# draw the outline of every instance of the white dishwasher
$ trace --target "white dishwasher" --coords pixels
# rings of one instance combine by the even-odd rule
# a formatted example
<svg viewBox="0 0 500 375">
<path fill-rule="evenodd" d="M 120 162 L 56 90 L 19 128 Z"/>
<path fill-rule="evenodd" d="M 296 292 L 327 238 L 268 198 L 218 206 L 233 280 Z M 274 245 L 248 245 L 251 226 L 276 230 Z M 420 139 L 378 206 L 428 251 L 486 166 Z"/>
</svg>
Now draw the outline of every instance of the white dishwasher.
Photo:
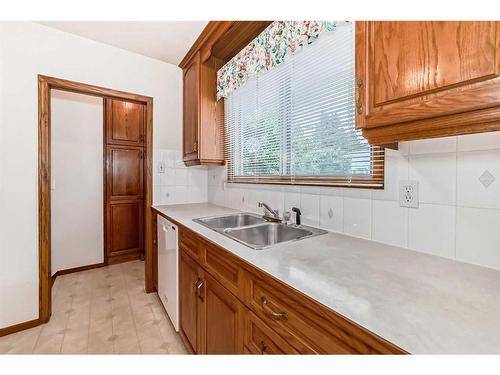
<svg viewBox="0 0 500 375">
<path fill-rule="evenodd" d="M 179 331 L 178 270 L 178 230 L 177 226 L 173 224 L 158 214 L 157 219 L 158 251 L 158 294 L 174 326 L 176 331 Z"/>
</svg>

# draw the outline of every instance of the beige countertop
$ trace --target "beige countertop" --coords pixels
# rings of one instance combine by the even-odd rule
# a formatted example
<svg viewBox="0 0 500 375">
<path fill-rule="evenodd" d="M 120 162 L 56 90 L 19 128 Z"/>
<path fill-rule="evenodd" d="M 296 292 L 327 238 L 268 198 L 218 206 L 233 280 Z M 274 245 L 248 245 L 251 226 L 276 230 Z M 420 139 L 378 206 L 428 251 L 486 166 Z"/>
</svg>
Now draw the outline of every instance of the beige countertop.
<svg viewBox="0 0 500 375">
<path fill-rule="evenodd" d="M 231 209 L 207 203 L 153 207 L 165 215 L 319 302 L 409 352 L 419 354 L 447 354 L 500 353 L 500 271 L 480 267 L 341 234 L 332 233 L 298 241 L 277 245 L 265 250 L 254 250 L 197 223 L 192 219 L 235 212 Z"/>
</svg>

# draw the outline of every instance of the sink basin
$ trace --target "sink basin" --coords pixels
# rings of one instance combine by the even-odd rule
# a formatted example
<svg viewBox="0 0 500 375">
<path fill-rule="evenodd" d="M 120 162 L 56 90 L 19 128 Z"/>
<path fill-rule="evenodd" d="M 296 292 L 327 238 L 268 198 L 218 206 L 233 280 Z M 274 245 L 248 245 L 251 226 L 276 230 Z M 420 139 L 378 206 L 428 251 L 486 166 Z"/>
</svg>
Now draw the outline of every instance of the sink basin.
<svg viewBox="0 0 500 375">
<path fill-rule="evenodd" d="M 223 216 L 194 219 L 194 221 L 215 230 L 221 230 L 229 228 L 235 228 L 264 223 L 266 221 L 260 217 L 246 213 L 241 213 L 239 214 L 234 214 Z"/>
<path fill-rule="evenodd" d="M 323 230 L 303 225 L 298 226 L 281 223 L 274 223 L 267 221 L 261 217 L 254 214 L 246 213 L 236 213 L 227 215 L 192 219 L 196 222 L 256 250 L 261 250 L 272 246 L 281 243 L 303 239 L 322 234 L 327 233 Z"/>
<path fill-rule="evenodd" d="M 268 223 L 264 224 L 241 228 L 226 229 L 224 232 L 227 236 L 245 244 L 255 249 L 261 249 L 280 243 L 298 239 L 312 235 L 314 233 L 309 230 L 283 224 L 275 223 Z"/>
</svg>

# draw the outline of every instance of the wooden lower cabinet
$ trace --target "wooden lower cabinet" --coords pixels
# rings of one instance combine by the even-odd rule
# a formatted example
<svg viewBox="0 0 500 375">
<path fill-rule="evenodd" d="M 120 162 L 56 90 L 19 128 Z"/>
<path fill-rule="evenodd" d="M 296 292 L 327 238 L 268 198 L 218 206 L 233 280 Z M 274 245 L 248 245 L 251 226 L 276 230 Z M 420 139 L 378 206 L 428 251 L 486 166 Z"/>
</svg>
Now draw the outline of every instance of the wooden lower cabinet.
<svg viewBox="0 0 500 375">
<path fill-rule="evenodd" d="M 187 229 L 181 226 L 179 239 L 180 247 L 180 284 L 180 334 L 189 351 L 198 354 L 404 354 L 403 350 L 361 327 L 299 292 L 245 262 L 223 249 L 203 239 Z"/>
<path fill-rule="evenodd" d="M 181 251 L 180 266 L 180 314 L 181 334 L 190 351 L 201 354 L 237 354 L 243 352 L 243 330 L 244 306 L 238 299 L 207 273 L 186 253 Z"/>
<path fill-rule="evenodd" d="M 189 351 L 194 352 L 199 352 L 199 338 L 200 324 L 198 302 L 198 283 L 201 281 L 199 273 L 199 267 L 195 261 L 183 252 L 181 252 L 179 268 L 179 291 L 180 313 L 180 326 L 181 336 Z"/>
<path fill-rule="evenodd" d="M 244 306 L 238 299 L 207 273 L 204 272 L 202 290 L 200 291 L 201 299 L 201 316 L 202 320 L 201 339 L 201 353 L 206 354 L 237 354 L 243 352 L 243 340 Z"/>
<path fill-rule="evenodd" d="M 298 354 L 300 353 L 296 350 L 281 337 L 254 314 L 248 310 L 245 315 L 245 336 L 244 340 L 245 348 L 248 352 L 248 354 Z"/>
</svg>

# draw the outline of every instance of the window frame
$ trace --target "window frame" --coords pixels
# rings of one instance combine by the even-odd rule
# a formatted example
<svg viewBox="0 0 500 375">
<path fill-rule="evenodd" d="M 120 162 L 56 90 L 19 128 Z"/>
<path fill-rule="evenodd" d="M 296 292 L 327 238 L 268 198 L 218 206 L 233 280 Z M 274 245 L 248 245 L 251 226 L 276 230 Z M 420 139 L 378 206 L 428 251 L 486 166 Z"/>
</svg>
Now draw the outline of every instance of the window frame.
<svg viewBox="0 0 500 375">
<path fill-rule="evenodd" d="M 358 188 L 373 189 L 384 189 L 385 161 L 384 159 L 375 171 L 373 167 L 374 161 L 379 158 L 385 159 L 385 149 L 377 146 L 371 146 L 371 153 L 372 175 L 364 177 L 355 177 L 351 178 L 345 177 L 328 177 L 284 176 L 232 176 L 230 171 L 233 166 L 233 161 L 230 157 L 226 159 L 227 163 L 227 182 L 238 184 L 260 184 L 283 185 L 315 186 L 328 187 Z"/>
<path fill-rule="evenodd" d="M 224 123 L 223 129 L 224 135 L 224 155 L 226 162 L 226 182 L 238 184 L 259 184 L 282 185 L 314 186 L 348 188 L 375 189 L 384 189 L 385 179 L 385 148 L 380 146 L 373 145 L 369 145 L 371 154 L 370 161 L 371 175 L 347 177 L 349 176 L 298 176 L 290 175 L 282 176 L 278 175 L 274 176 L 235 176 L 235 162 L 234 157 L 237 156 L 235 151 L 237 147 L 228 145 L 231 140 L 226 135 L 226 128 Z M 282 150 L 286 146 L 281 143 Z M 230 153 L 232 149 L 233 154 Z"/>
</svg>

